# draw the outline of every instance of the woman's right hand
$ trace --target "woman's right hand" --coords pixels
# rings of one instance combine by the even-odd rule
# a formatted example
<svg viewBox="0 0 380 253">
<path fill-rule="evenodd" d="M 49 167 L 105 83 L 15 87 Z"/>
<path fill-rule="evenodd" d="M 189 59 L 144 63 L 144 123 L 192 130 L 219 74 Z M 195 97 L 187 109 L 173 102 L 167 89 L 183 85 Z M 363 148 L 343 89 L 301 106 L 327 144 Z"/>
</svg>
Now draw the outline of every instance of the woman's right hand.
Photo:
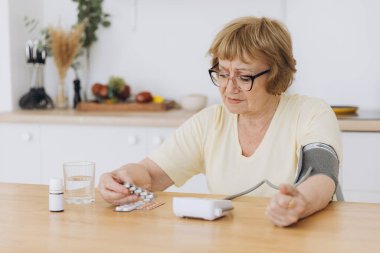
<svg viewBox="0 0 380 253">
<path fill-rule="evenodd" d="M 150 175 L 147 169 L 143 165 L 139 164 L 128 164 L 114 171 L 109 173 L 105 173 L 100 177 L 99 186 L 98 188 L 103 199 L 110 203 L 114 205 L 121 205 L 137 201 L 138 196 L 130 193 L 127 188 L 122 185 L 126 182 L 134 184 L 139 187 L 149 190 L 151 190 L 151 186 L 152 184 Z"/>
</svg>

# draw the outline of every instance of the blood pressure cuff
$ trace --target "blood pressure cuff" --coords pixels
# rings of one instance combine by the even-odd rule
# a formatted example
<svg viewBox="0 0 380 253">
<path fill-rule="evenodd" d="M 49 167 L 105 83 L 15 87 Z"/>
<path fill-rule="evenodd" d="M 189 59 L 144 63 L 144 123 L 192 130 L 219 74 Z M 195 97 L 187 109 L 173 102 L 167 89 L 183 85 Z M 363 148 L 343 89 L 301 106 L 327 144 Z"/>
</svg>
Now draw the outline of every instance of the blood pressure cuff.
<svg viewBox="0 0 380 253">
<path fill-rule="evenodd" d="M 295 182 L 296 183 L 302 179 L 311 167 L 310 176 L 321 174 L 325 175 L 331 178 L 334 182 L 336 187 L 338 187 L 339 163 L 338 157 L 334 149 L 330 146 L 326 144 L 322 143 L 311 143 L 301 147 L 299 157 L 298 165 Z"/>
</svg>

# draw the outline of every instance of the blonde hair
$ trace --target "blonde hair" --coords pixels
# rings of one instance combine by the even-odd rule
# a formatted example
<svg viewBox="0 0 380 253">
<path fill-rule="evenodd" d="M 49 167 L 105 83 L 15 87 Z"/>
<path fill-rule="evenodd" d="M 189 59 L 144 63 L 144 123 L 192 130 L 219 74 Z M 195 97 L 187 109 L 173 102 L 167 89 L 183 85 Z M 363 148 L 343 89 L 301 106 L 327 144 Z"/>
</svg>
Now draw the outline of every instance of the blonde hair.
<svg viewBox="0 0 380 253">
<path fill-rule="evenodd" d="M 291 37 L 286 27 L 280 22 L 269 18 L 243 17 L 234 20 L 227 24 L 216 36 L 209 50 L 212 60 L 212 66 L 218 63 L 218 59 L 227 60 L 239 59 L 246 63 L 251 59 L 256 59 L 265 60 L 269 65 L 271 69 L 268 78 L 268 83 L 266 88 L 267 92 L 274 95 L 278 95 L 285 91 L 292 83 L 294 79 L 296 60 L 293 58 Z"/>
</svg>

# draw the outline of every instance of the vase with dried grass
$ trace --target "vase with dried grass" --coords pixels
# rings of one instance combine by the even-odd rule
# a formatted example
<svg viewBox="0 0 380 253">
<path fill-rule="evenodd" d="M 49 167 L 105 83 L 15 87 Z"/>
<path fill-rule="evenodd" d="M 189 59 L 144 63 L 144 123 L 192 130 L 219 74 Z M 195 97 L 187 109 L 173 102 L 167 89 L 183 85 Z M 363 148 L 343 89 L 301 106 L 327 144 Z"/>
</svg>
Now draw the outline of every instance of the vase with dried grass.
<svg viewBox="0 0 380 253">
<path fill-rule="evenodd" d="M 60 27 L 49 27 L 50 41 L 50 46 L 56 67 L 57 67 L 59 76 L 59 83 L 57 96 L 56 101 L 56 108 L 63 109 L 67 108 L 67 98 L 65 94 L 65 90 L 64 85 L 65 77 L 69 68 L 78 52 L 78 51 L 81 46 L 81 40 L 83 33 L 85 24 L 81 23 L 69 30 L 66 30 Z"/>
</svg>

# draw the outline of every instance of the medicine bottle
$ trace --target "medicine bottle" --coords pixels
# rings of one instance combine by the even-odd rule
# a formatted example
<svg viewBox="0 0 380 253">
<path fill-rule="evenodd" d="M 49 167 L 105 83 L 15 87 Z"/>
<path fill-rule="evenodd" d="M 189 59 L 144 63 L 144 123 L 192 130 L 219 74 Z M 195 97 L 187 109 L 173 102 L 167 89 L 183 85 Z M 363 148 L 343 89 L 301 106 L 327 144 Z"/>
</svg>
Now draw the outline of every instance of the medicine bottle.
<svg viewBox="0 0 380 253">
<path fill-rule="evenodd" d="M 56 212 L 62 212 L 64 209 L 63 187 L 62 179 L 58 178 L 51 178 L 49 184 L 49 211 Z"/>
</svg>

